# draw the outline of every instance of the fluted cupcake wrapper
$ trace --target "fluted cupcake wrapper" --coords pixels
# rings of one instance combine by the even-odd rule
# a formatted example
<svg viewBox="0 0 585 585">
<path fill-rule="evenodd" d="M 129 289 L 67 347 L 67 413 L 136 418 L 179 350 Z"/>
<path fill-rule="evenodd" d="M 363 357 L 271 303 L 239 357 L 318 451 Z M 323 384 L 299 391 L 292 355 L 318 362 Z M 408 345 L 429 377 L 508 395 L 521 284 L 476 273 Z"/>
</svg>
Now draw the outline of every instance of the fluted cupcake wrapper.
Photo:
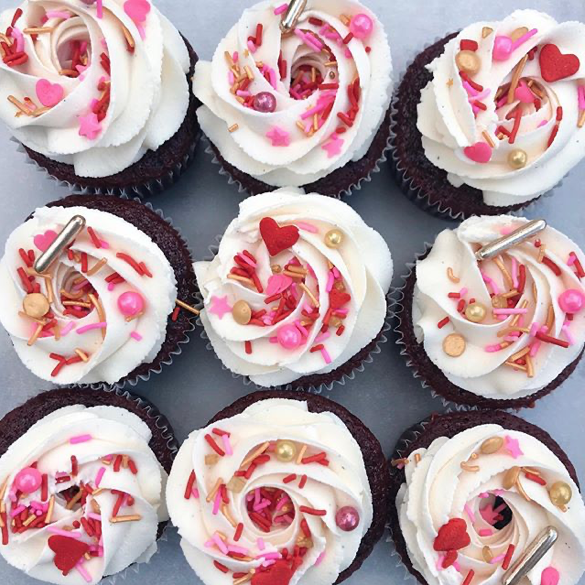
<svg viewBox="0 0 585 585">
<path fill-rule="evenodd" d="M 340 199 L 344 197 L 349 196 L 353 193 L 361 190 L 364 185 L 371 182 L 374 175 L 380 172 L 383 164 L 388 161 L 391 144 L 391 131 L 388 129 L 388 135 L 384 146 L 380 155 L 375 161 L 371 170 L 367 174 L 358 177 L 348 186 L 340 190 L 336 194 L 326 193 L 319 193 Z M 228 184 L 237 186 L 239 193 L 249 195 L 251 191 L 246 188 L 242 182 L 234 177 L 219 158 L 208 137 L 204 133 L 202 139 L 206 144 L 205 152 L 210 156 L 212 164 L 220 166 L 219 175 L 224 176 L 228 178 Z M 387 123 L 385 117 L 378 131 Z M 271 189 L 277 189 L 277 187 L 271 187 Z M 309 193 L 311 190 L 304 189 Z M 368 157 L 369 151 L 365 156 Z"/>
<path fill-rule="evenodd" d="M 112 195 L 120 197 L 144 199 L 161 193 L 175 184 L 189 167 L 194 158 L 196 148 L 201 136 L 200 131 L 195 141 L 191 144 L 188 152 L 178 163 L 161 178 L 130 186 L 123 188 L 92 188 L 60 179 L 51 174 L 48 169 L 42 166 L 29 156 L 23 145 L 15 138 L 11 136 L 11 140 L 17 144 L 17 150 L 25 156 L 27 160 L 27 164 L 33 165 L 37 170 L 48 178 L 56 182 L 59 186 L 64 187 L 68 190 L 68 194 Z"/>
<path fill-rule="evenodd" d="M 441 201 L 431 202 L 428 193 L 424 192 L 422 188 L 414 185 L 414 179 L 409 174 L 399 157 L 396 147 L 398 121 L 397 120 L 397 106 L 399 102 L 399 92 L 402 81 L 407 71 L 413 64 L 415 59 L 421 53 L 416 53 L 407 61 L 407 65 L 401 73 L 391 103 L 390 144 L 389 158 L 391 173 L 404 195 L 421 209 L 434 216 L 442 219 L 458 221 L 469 218 L 472 214 L 467 214 L 461 211 L 457 212 Z M 554 191 L 562 186 L 563 178 L 553 189 L 521 206 L 521 209 L 506 211 L 512 215 L 521 216 L 528 211 L 532 210 L 543 198 L 547 198 L 553 195 Z M 438 36 L 435 40 L 422 46 L 424 51 L 444 39 Z"/>
<path fill-rule="evenodd" d="M 390 295 L 387 299 L 387 312 L 383 327 L 377 337 L 368 346 L 359 352 L 344 364 L 332 372 L 324 375 L 328 378 L 334 377 L 333 381 L 303 384 L 303 377 L 294 382 L 281 386 L 267 388 L 254 383 L 246 376 L 235 373 L 227 368 L 215 352 L 200 318 L 197 319 L 197 324 L 200 328 L 200 336 L 206 343 L 206 347 L 220 363 L 223 370 L 230 371 L 233 379 L 242 379 L 245 386 L 249 386 L 256 390 L 279 390 L 309 392 L 316 394 L 332 391 L 337 385 L 343 386 L 349 381 L 354 380 L 359 373 L 364 371 L 367 364 L 372 363 L 375 355 L 380 353 L 384 344 L 388 342 L 388 333 L 391 329 L 393 314 L 391 308 Z M 209 255 L 203 260 L 210 261 L 217 255 L 222 237 L 223 236 L 219 235 L 215 237 L 217 244 L 209 246 Z M 202 294 L 198 291 L 196 308 L 200 309 L 204 307 Z M 305 378 L 314 378 L 313 374 Z"/>
</svg>

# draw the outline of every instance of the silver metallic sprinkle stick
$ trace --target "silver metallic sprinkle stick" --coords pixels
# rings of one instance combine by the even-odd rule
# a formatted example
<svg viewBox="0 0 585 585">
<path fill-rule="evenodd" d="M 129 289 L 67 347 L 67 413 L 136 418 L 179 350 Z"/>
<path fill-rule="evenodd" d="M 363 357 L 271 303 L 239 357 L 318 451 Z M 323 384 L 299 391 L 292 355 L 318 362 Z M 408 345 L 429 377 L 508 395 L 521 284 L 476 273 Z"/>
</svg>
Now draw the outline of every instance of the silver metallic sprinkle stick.
<svg viewBox="0 0 585 585">
<path fill-rule="evenodd" d="M 528 547 L 508 571 L 504 575 L 502 579 L 502 585 L 518 585 L 525 576 L 537 565 L 556 542 L 558 538 L 558 531 L 552 526 L 548 526 Z"/>
<path fill-rule="evenodd" d="M 287 10 L 280 24 L 280 28 L 283 34 L 290 34 L 296 26 L 301 15 L 306 8 L 307 0 L 291 0 Z"/>
<path fill-rule="evenodd" d="M 547 226 L 546 221 L 542 219 L 531 221 L 510 234 L 499 239 L 483 247 L 475 253 L 476 259 L 479 261 L 486 260 L 497 256 L 506 250 L 520 244 L 529 238 L 544 230 Z"/>
<path fill-rule="evenodd" d="M 42 274 L 46 272 L 50 267 L 65 250 L 68 245 L 75 240 L 75 239 L 84 228 L 86 224 L 86 220 L 83 216 L 77 215 L 70 220 L 52 243 L 47 249 L 36 261 L 34 265 L 34 269 L 37 273 Z"/>
</svg>

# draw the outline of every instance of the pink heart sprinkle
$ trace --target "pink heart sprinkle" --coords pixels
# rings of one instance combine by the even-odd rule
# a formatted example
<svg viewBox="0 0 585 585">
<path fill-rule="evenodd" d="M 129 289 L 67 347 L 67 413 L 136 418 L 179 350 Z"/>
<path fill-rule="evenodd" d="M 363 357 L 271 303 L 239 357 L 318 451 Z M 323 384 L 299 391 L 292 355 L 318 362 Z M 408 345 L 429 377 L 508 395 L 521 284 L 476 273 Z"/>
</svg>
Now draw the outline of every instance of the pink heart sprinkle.
<svg viewBox="0 0 585 585">
<path fill-rule="evenodd" d="M 64 98 L 64 87 L 57 83 L 53 84 L 48 79 L 40 79 L 36 85 L 36 93 L 39 100 L 44 107 L 52 107 L 58 104 Z"/>
<path fill-rule="evenodd" d="M 541 585 L 558 585 L 560 579 L 560 575 L 557 569 L 553 567 L 548 567 L 542 572 L 541 579 Z"/>
<path fill-rule="evenodd" d="M 268 283 L 266 293 L 268 297 L 281 293 L 290 287 L 293 281 L 288 275 L 277 274 L 270 277 Z"/>
<path fill-rule="evenodd" d="M 487 163 L 491 160 L 492 154 L 492 149 L 488 143 L 482 142 L 477 142 L 477 143 L 464 149 L 464 153 L 466 157 L 475 162 L 483 164 Z"/>
<path fill-rule="evenodd" d="M 58 235 L 55 231 L 51 230 L 47 230 L 44 234 L 40 234 L 35 236 L 33 240 L 34 244 L 39 251 L 45 252 L 50 246 L 54 242 Z"/>
<path fill-rule="evenodd" d="M 124 4 L 124 9 L 127 15 L 136 23 L 141 23 L 145 21 L 147 16 L 151 9 L 150 3 L 146 0 L 127 0 Z"/>
</svg>

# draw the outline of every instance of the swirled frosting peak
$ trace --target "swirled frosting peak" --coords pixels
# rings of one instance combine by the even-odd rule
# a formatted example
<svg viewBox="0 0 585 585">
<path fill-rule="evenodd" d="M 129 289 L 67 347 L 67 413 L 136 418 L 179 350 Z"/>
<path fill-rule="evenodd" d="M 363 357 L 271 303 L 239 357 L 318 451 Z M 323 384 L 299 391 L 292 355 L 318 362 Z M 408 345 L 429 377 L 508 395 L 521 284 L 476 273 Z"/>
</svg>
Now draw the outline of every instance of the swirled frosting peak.
<svg viewBox="0 0 585 585">
<path fill-rule="evenodd" d="M 40 378 L 62 384 L 106 382 L 112 384 L 126 376 L 141 364 L 153 362 L 165 340 L 168 315 L 172 312 L 177 296 L 175 274 L 165 255 L 150 237 L 125 220 L 109 213 L 82 207 L 37 209 L 33 217 L 15 230 L 7 240 L 4 256 L 0 262 L 0 283 L 3 293 L 3 305 L 0 311 L 0 321 L 10 335 L 16 351 L 27 368 Z M 72 243 L 43 274 L 34 271 L 35 263 L 69 221 L 76 215 L 84 216 L 87 225 Z"/>
<path fill-rule="evenodd" d="M 0 499 L 1 535 L 0 552 L 7 562 L 34 578 L 59 585 L 97 584 L 104 576 L 118 573 L 134 563 L 147 562 L 155 552 L 158 524 L 168 519 L 162 495 L 166 485 L 166 474 L 148 445 L 152 435 L 147 425 L 132 413 L 120 408 L 71 406 L 58 410 L 35 424 L 0 457 Z"/>
<path fill-rule="evenodd" d="M 305 402 L 281 399 L 270 399 L 257 402 L 239 414 L 192 433 L 181 448 L 170 475 L 167 492 L 167 503 L 171 517 L 182 538 L 181 545 L 188 561 L 205 585 L 232 585 L 233 581 L 247 576 L 252 585 L 274 583 L 331 585 L 354 560 L 362 539 L 371 525 L 373 513 L 372 497 L 361 450 L 344 423 L 331 412 L 312 413 Z"/>
<path fill-rule="evenodd" d="M 432 163 L 448 172 L 449 180 L 456 186 L 466 184 L 482 191 L 485 203 L 494 206 L 509 206 L 526 202 L 539 196 L 554 187 L 585 155 L 583 128 L 585 124 L 585 25 L 577 22 L 558 23 L 548 15 L 532 10 L 518 10 L 502 21 L 476 23 L 467 27 L 446 44 L 444 53 L 429 66 L 434 77 L 423 90 L 418 111 L 418 123 L 426 156 Z"/>
<path fill-rule="evenodd" d="M 105 177 L 121 172 L 136 162 L 149 150 L 155 150 L 176 133 L 185 117 L 189 101 L 189 89 L 186 77 L 190 60 L 185 44 L 176 29 L 148 0 L 25 0 L 18 10 L 5 10 L 0 16 L 0 30 L 3 34 L 0 65 L 0 117 L 17 139 L 27 147 L 53 160 L 72 165 L 79 177 Z"/>
<path fill-rule="evenodd" d="M 198 62 L 194 79 L 194 92 L 204 105 L 197 111 L 201 127 L 228 163 L 272 186 L 302 186 L 314 182 L 351 161 L 361 159 L 369 149 L 388 108 L 391 92 L 391 60 L 389 44 L 381 23 L 372 12 L 356 0 L 309 0 L 292 34 L 283 35 L 280 26 L 286 6 L 277 1 L 264 1 L 244 11 L 240 20 L 220 43 L 211 62 Z"/>
<path fill-rule="evenodd" d="M 428 257 L 417 263 L 413 318 L 418 337 L 428 356 L 454 385 L 477 395 L 493 399 L 516 399 L 537 393 L 558 377 L 581 353 L 585 344 L 585 254 L 569 238 L 550 227 L 489 260 L 478 261 L 475 254 L 481 248 L 507 235 L 526 224 L 528 220 L 509 216 L 475 217 L 463 222 L 457 230 L 446 230 L 439 234 Z"/>
<path fill-rule="evenodd" d="M 406 481 L 401 487 L 396 500 L 401 530 L 407 546 L 408 556 L 415 568 L 429 585 L 450 585 L 468 580 L 479 585 L 496 585 L 502 582 L 503 576 L 547 527 L 552 526 L 559 532 L 558 540 L 521 582 L 534 584 L 555 583 L 562 585 L 577 585 L 585 570 L 585 506 L 578 487 L 559 458 L 545 445 L 530 435 L 491 424 L 471 428 L 450 438 L 437 438 L 428 448 L 414 451 L 405 467 Z"/>
<path fill-rule="evenodd" d="M 307 375 L 331 372 L 346 362 L 374 339 L 382 329 L 386 313 L 386 297 L 392 275 L 392 260 L 387 245 L 379 234 L 371 228 L 346 204 L 320 195 L 306 195 L 285 189 L 249 198 L 240 205 L 240 214 L 227 228 L 214 261 L 195 263 L 195 270 L 205 305 L 201 317 L 208 336 L 218 356 L 229 369 L 238 374 L 248 376 L 256 383 L 263 386 L 285 385 Z"/>
</svg>

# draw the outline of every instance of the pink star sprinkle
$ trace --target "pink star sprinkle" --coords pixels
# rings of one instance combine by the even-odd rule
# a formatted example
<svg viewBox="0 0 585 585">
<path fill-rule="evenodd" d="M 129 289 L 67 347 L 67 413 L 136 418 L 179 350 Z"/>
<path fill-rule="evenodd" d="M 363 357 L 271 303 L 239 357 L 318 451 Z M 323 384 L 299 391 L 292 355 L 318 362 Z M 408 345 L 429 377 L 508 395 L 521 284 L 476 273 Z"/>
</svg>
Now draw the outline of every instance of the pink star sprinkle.
<svg viewBox="0 0 585 585">
<path fill-rule="evenodd" d="M 277 146 L 286 147 L 290 145 L 290 133 L 277 126 L 274 126 L 266 135 L 271 141 L 273 146 Z"/>
<path fill-rule="evenodd" d="M 223 319 L 224 315 L 231 312 L 232 308 L 229 304 L 227 295 L 223 297 L 217 297 L 215 296 L 211 297 L 211 302 L 210 313 L 216 314 L 220 320 Z"/>
<path fill-rule="evenodd" d="M 86 116 L 79 116 L 80 125 L 79 134 L 80 136 L 84 136 L 91 140 L 95 140 L 102 130 L 102 128 L 95 113 L 91 113 Z"/>
<path fill-rule="evenodd" d="M 513 458 L 516 459 L 524 454 L 519 445 L 519 441 L 509 436 L 505 436 L 505 447 Z"/>
<path fill-rule="evenodd" d="M 338 136 L 335 132 L 331 137 L 330 141 L 322 146 L 322 149 L 326 150 L 328 154 L 328 158 L 332 158 L 340 154 L 344 143 L 344 140 L 338 137 Z"/>
</svg>

